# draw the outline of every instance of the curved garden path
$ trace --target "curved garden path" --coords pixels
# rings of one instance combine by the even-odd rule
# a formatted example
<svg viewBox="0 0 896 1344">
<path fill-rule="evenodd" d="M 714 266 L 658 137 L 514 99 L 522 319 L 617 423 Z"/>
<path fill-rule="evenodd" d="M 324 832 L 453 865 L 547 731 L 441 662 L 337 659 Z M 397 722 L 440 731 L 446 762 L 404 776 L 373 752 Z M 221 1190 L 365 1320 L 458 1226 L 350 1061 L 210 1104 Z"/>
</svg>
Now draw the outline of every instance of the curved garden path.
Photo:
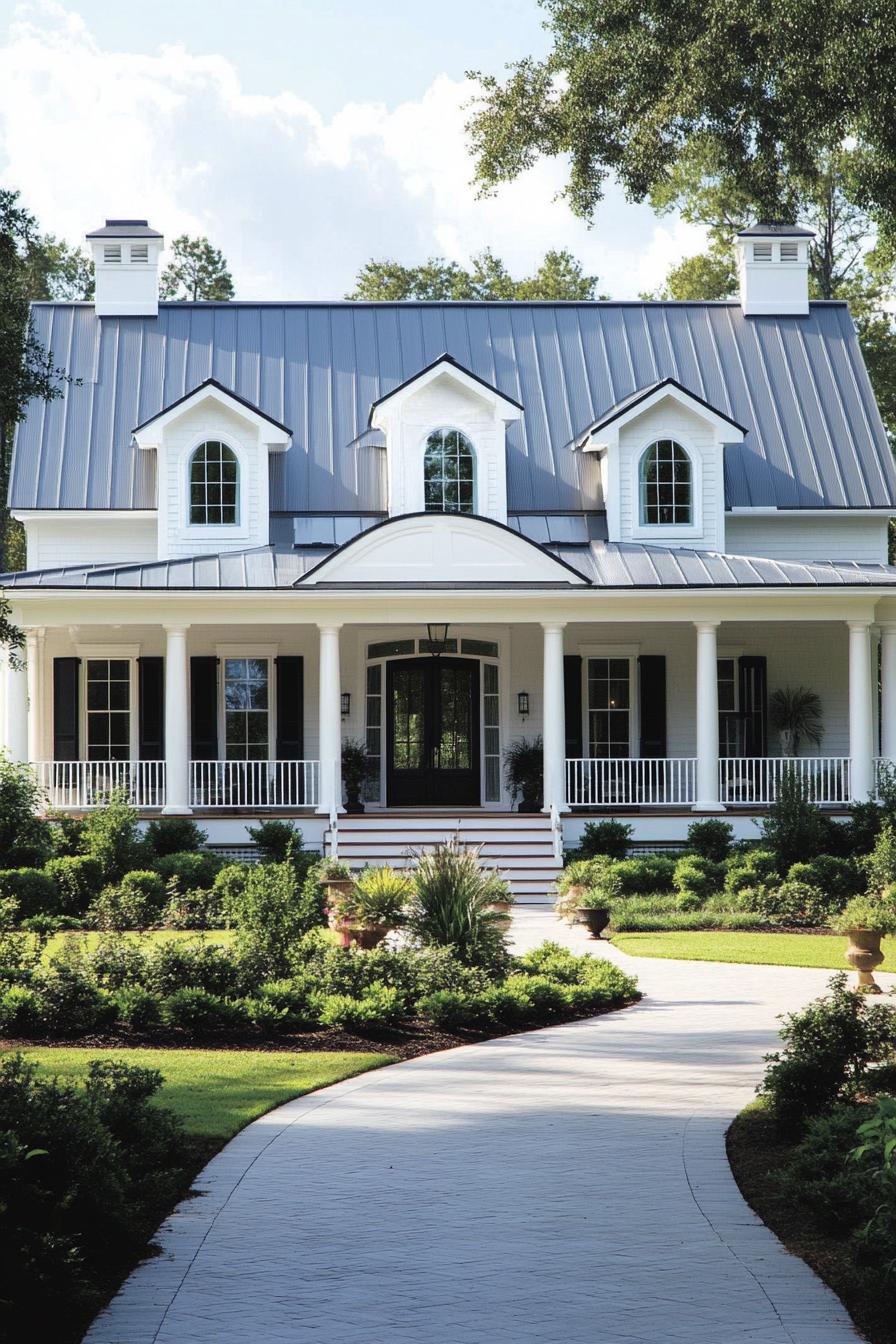
<svg viewBox="0 0 896 1344">
<path fill-rule="evenodd" d="M 821 992 L 831 972 L 629 958 L 557 923 L 549 913 L 526 911 L 514 923 L 520 947 L 549 937 L 614 958 L 637 973 L 647 998 L 637 1007 L 607 1016 L 452 1050 L 358 1077 L 281 1107 L 250 1125 L 211 1162 L 197 1182 L 204 1195 L 183 1203 L 159 1232 L 163 1254 L 141 1266 L 87 1335 L 89 1344 L 451 1344 L 842 1344 L 858 1338 L 838 1301 L 799 1259 L 789 1256 L 741 1200 L 724 1157 L 724 1131 L 730 1118 L 752 1095 L 763 1053 L 774 1046 L 777 1016 Z"/>
</svg>

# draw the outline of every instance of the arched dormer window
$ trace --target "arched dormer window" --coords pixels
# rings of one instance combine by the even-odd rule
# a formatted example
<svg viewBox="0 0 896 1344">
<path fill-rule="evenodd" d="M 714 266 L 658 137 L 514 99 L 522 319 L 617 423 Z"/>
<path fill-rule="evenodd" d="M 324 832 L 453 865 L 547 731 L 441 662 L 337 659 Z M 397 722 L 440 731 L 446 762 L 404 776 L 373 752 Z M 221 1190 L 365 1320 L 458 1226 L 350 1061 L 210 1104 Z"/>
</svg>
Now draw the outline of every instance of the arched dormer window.
<svg viewBox="0 0 896 1344">
<path fill-rule="evenodd" d="M 639 475 L 640 499 L 640 524 L 645 525 L 675 526 L 692 524 L 693 519 L 693 489 L 691 460 L 684 448 L 673 439 L 660 439 L 649 445 L 641 457 Z"/>
<path fill-rule="evenodd" d="M 235 525 L 238 521 L 239 464 L 235 452 L 221 441 L 211 440 L 199 445 L 190 458 L 190 501 L 189 520 L 191 525 Z"/>
<path fill-rule="evenodd" d="M 461 431 L 451 428 L 441 428 L 428 435 L 424 460 L 424 502 L 426 511 L 440 512 L 475 513 L 475 466 L 473 445 Z"/>
</svg>

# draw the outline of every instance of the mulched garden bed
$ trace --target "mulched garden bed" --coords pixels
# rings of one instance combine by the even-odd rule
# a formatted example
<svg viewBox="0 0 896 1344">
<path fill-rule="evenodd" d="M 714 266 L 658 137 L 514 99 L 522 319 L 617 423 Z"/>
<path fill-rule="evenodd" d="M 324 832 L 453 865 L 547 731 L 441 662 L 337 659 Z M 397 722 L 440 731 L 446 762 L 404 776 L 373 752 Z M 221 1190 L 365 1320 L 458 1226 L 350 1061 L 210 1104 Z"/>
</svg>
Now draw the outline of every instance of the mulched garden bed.
<svg viewBox="0 0 896 1344">
<path fill-rule="evenodd" d="M 789 1160 L 794 1146 L 781 1139 L 770 1115 L 760 1108 L 748 1110 L 736 1118 L 728 1132 L 726 1144 L 729 1163 L 741 1193 L 750 1206 L 791 1252 L 804 1260 L 840 1298 L 856 1324 L 873 1344 L 896 1344 L 896 1281 L 887 1290 L 878 1277 L 861 1265 L 851 1243 L 820 1228 L 807 1213 L 782 1194 L 779 1177 Z"/>
<path fill-rule="evenodd" d="M 381 1028 L 364 1035 L 328 1028 L 305 1032 L 283 1033 L 267 1037 L 249 1032 L 188 1034 L 179 1030 L 156 1030 L 150 1033 L 120 1031 L 81 1037 L 0 1038 L 0 1051 L 13 1051 L 53 1045 L 88 1051 L 133 1048 L 249 1050 L 287 1053 L 331 1051 L 387 1053 L 399 1061 L 503 1036 L 507 1036 L 567 1022 L 596 1017 L 630 1006 L 638 1000 L 631 999 L 623 1004 L 521 1027 L 501 1026 L 489 1031 L 462 1030 L 453 1033 L 437 1029 L 425 1019 L 410 1019 L 391 1029 Z"/>
</svg>

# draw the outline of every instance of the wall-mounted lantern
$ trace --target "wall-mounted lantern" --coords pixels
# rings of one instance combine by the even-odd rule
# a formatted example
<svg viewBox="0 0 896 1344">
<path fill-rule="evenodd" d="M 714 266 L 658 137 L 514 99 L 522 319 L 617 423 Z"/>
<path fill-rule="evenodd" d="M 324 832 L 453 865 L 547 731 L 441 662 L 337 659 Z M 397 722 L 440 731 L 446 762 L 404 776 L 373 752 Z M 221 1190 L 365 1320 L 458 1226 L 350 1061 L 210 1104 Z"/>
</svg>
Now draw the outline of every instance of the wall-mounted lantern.
<svg viewBox="0 0 896 1344">
<path fill-rule="evenodd" d="M 527 718 L 530 712 L 529 699 L 529 693 L 521 690 L 518 694 L 518 713 L 523 719 Z"/>
<path fill-rule="evenodd" d="M 350 713 L 351 701 L 351 694 L 348 692 L 341 692 L 341 713 L 342 717 L 348 717 Z"/>
</svg>

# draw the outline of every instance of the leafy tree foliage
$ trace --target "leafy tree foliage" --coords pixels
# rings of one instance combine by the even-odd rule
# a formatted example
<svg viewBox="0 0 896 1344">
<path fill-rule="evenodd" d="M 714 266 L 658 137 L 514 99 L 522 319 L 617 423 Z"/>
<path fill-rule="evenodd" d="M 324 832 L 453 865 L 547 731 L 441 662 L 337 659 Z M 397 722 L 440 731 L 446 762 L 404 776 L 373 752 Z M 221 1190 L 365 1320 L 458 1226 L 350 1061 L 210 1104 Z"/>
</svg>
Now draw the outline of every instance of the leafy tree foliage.
<svg viewBox="0 0 896 1344">
<path fill-rule="evenodd" d="M 613 0 L 542 0 L 554 46 L 543 61 L 528 57 L 511 65 L 507 79 L 478 76 L 482 94 L 469 126 L 480 181 L 486 189 L 516 177 L 542 155 L 569 157 L 566 194 L 575 213 L 591 218 L 610 175 L 616 176 L 632 199 L 643 200 L 667 179 L 696 142 L 712 157 L 721 175 L 735 184 L 767 219 L 795 218 L 797 183 L 812 176 L 824 150 L 850 142 L 857 147 L 855 198 L 891 232 L 896 232 L 896 91 L 891 76 L 896 50 L 892 0 Z"/>
<path fill-rule="evenodd" d="M 172 245 L 173 259 L 160 278 L 160 298 L 167 299 L 195 301 L 200 300 L 226 301 L 233 299 L 235 291 L 231 274 L 226 259 L 221 251 L 213 247 L 207 237 L 190 238 L 185 234 L 175 238 Z"/>
<path fill-rule="evenodd" d="M 406 267 L 393 260 L 369 261 L 359 270 L 354 291 L 346 296 L 349 300 L 361 301 L 446 300 L 590 300 L 596 297 L 597 277 L 585 275 L 581 265 L 566 249 L 548 251 L 539 267 L 531 276 L 518 280 L 512 277 L 501 260 L 488 249 L 472 257 L 470 268 L 466 269 L 444 258 L 435 257 L 416 267 Z"/>
</svg>

